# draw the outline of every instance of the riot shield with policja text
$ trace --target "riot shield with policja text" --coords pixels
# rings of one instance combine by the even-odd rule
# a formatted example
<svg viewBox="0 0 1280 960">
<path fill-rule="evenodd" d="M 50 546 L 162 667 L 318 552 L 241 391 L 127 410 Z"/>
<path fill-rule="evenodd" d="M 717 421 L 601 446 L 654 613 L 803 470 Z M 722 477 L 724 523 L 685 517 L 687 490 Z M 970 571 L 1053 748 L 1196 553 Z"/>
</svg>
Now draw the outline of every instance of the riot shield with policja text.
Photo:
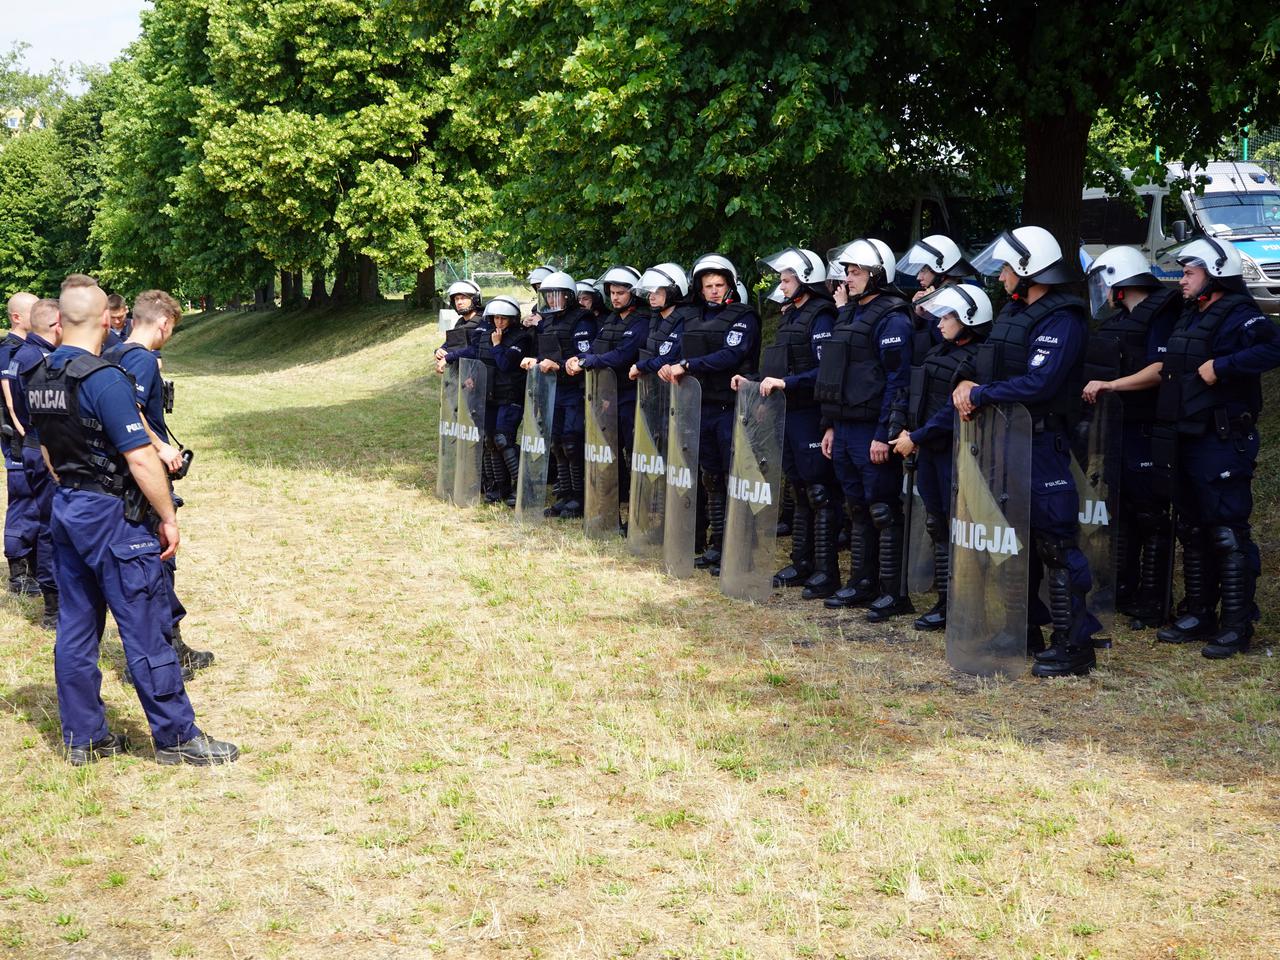
<svg viewBox="0 0 1280 960">
<path fill-rule="evenodd" d="M 980 408 L 972 421 L 955 420 L 950 547 L 951 576 L 945 637 L 947 662 L 956 670 L 972 675 L 1017 677 L 1025 672 L 1031 539 L 1030 528 L 1031 418 L 1019 403 Z"/>
<path fill-rule="evenodd" d="M 781 501 L 783 439 L 786 411 L 785 394 L 777 389 L 767 397 L 761 397 L 758 382 L 745 380 L 737 391 L 733 428 L 731 466 L 727 484 L 727 508 L 720 572 L 721 590 L 728 597 L 759 602 L 767 600 L 773 593 L 773 575 L 776 568 L 776 531 Z"/>
<path fill-rule="evenodd" d="M 486 417 L 488 369 L 481 360 L 467 358 L 458 361 L 459 379 L 457 430 L 457 458 L 453 499 L 455 504 L 462 506 L 474 503 L 480 499 L 482 491 L 484 440 Z"/>
<path fill-rule="evenodd" d="M 1108 393 L 1098 396 L 1098 402 L 1086 408 L 1088 431 L 1078 433 L 1072 445 L 1071 467 L 1079 499 L 1079 546 L 1089 563 L 1092 585 L 1088 598 L 1088 608 L 1101 623 L 1105 633 L 1114 630 L 1116 612 L 1115 517 L 1119 505 L 1123 420 L 1122 400 L 1114 394 Z"/>
<path fill-rule="evenodd" d="M 694 377 L 684 376 L 679 383 L 669 385 L 663 552 L 664 568 L 671 577 L 688 578 L 694 574 L 694 548 L 697 517 L 698 483 L 702 386 Z"/>
<path fill-rule="evenodd" d="M 653 375 L 644 375 L 637 382 L 634 440 L 631 462 L 631 479 L 627 535 L 628 548 L 633 555 L 655 557 L 661 555 L 666 487 L 666 446 L 669 406 L 669 386 Z"/>
<path fill-rule="evenodd" d="M 585 371 L 585 436 L 584 531 L 588 537 L 599 539 L 616 537 L 620 529 L 619 498 L 619 430 L 616 374 L 613 369 L 604 368 Z"/>
<path fill-rule="evenodd" d="M 436 495 L 447 502 L 452 502 L 456 477 L 457 449 L 456 438 L 457 432 L 459 385 L 459 370 L 457 364 L 447 364 L 441 378 L 439 413 L 439 438 L 437 464 Z"/>
<path fill-rule="evenodd" d="M 524 410 L 519 433 L 519 469 L 515 515 L 521 523 L 539 523 L 543 521 L 547 498 L 547 483 L 551 452 L 551 437 L 556 389 L 556 375 L 543 373 L 535 367 L 527 371 Z"/>
</svg>

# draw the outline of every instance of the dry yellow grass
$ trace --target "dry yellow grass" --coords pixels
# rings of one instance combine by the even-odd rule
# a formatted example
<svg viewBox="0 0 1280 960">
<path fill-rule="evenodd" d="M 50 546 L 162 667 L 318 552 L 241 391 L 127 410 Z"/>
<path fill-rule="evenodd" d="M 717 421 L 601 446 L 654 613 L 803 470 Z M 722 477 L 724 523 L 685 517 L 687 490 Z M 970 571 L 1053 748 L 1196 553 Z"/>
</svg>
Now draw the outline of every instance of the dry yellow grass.
<svg viewBox="0 0 1280 960">
<path fill-rule="evenodd" d="M 179 579 L 191 645 L 215 650 L 219 661 L 189 685 L 202 726 L 243 746 L 239 764 L 209 771 L 156 767 L 144 746 L 133 756 L 74 771 L 60 758 L 49 637 L 31 624 L 37 605 L 6 600 L 0 618 L 0 956 L 139 958 L 641 957 L 646 958 L 1266 958 L 1280 956 L 1280 699 L 1275 661 L 1266 654 L 1219 663 L 1126 635 L 1089 680 L 991 684 L 952 675 L 941 658 L 941 638 L 870 627 L 789 598 L 758 608 L 723 600 L 710 577 L 675 584 L 613 544 L 590 543 L 565 526 L 517 530 L 500 508 L 457 510 L 431 498 L 436 380 L 423 373 L 435 334 L 390 309 L 319 321 L 276 315 L 258 336 L 252 318 L 203 320 L 182 333 L 165 358 L 179 382 L 178 435 L 200 452 L 186 481 Z M 141 708 L 119 680 L 120 645 L 111 631 L 104 646 L 104 694 L 117 724 L 146 744 Z"/>
</svg>

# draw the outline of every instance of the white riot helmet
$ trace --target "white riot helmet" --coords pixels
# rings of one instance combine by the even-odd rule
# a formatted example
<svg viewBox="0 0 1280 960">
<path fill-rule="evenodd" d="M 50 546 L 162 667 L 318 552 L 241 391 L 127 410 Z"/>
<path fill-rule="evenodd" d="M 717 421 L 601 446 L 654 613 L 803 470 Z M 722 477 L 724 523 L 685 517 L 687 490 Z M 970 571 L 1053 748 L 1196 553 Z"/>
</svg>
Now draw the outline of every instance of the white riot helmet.
<svg viewBox="0 0 1280 960">
<path fill-rule="evenodd" d="M 468 311 L 458 310 L 454 303 L 454 297 L 459 296 L 469 297 L 471 302 L 469 310 L 473 311 L 481 308 L 482 302 L 481 292 L 478 286 L 472 281 L 463 279 L 456 281 L 447 288 L 445 298 L 451 308 L 460 313 Z"/>
<path fill-rule="evenodd" d="M 826 278 L 825 263 L 815 252 L 801 248 L 789 247 L 762 258 L 757 262 L 763 271 L 772 272 L 781 275 L 788 270 L 794 273 L 804 292 L 826 295 L 825 282 Z M 789 302 L 789 298 L 784 298 L 784 302 Z"/>
<path fill-rule="evenodd" d="M 549 275 L 556 272 L 554 268 L 548 265 L 544 265 L 535 268 L 527 275 L 526 282 L 535 287 L 540 284 Z"/>
<path fill-rule="evenodd" d="M 846 278 L 846 272 L 844 266 L 835 260 L 829 260 L 827 267 L 827 271 L 826 278 L 829 283 L 843 283 Z"/>
<path fill-rule="evenodd" d="M 982 288 L 971 284 L 955 284 L 945 286 L 917 302 L 916 309 L 936 322 L 953 313 L 965 327 L 980 335 L 985 335 L 993 320 L 993 308 L 989 297 Z"/>
<path fill-rule="evenodd" d="M 544 314 L 560 312 L 569 308 L 575 300 L 577 291 L 576 283 L 570 275 L 562 271 L 554 271 L 545 276 L 541 281 L 538 293 L 539 313 Z"/>
<path fill-rule="evenodd" d="M 522 314 L 519 303 L 512 297 L 507 295 L 498 295 L 485 306 L 484 317 L 498 316 L 505 317 L 513 322 L 518 322 Z"/>
<path fill-rule="evenodd" d="M 1069 262 L 1065 260 L 1058 242 L 1048 230 L 1035 226 L 1022 226 L 1002 233 L 972 260 L 973 267 L 981 274 L 997 277 L 1003 265 L 1007 264 L 1020 279 L 1029 283 L 1052 284 L 1068 282 L 1078 279 Z"/>
<path fill-rule="evenodd" d="M 896 264 L 896 272 L 916 276 L 922 268 L 927 268 L 937 275 L 957 278 L 973 276 L 975 272 L 971 264 L 966 260 L 957 244 L 946 235 L 934 234 L 916 242 Z"/>
<path fill-rule="evenodd" d="M 1220 289 L 1241 293 L 1248 292 L 1243 279 L 1243 263 L 1239 250 L 1228 240 L 1205 236 L 1192 241 L 1177 252 L 1176 260 L 1180 265 L 1200 267 L 1206 271 L 1208 278 L 1206 285 L 1195 297 L 1202 297 L 1216 289 Z"/>
<path fill-rule="evenodd" d="M 873 292 L 893 283 L 896 274 L 895 267 L 895 259 L 891 250 L 884 241 L 871 238 L 863 238 L 835 248 L 828 252 L 828 258 L 844 266 L 856 265 L 870 273 L 872 277 L 866 292 Z"/>
<path fill-rule="evenodd" d="M 694 264 L 690 276 L 692 291 L 695 299 L 702 301 L 701 282 L 702 274 L 712 272 L 723 274 L 728 278 L 730 291 L 727 300 L 734 296 L 738 283 L 738 275 L 735 267 L 729 259 L 719 254 L 708 254 L 699 258 Z"/>
<path fill-rule="evenodd" d="M 636 284 L 635 289 L 637 293 L 646 296 L 660 289 L 666 290 L 666 299 L 663 309 L 673 306 L 689 294 L 689 281 L 684 269 L 675 263 L 667 262 L 648 268 Z"/>
<path fill-rule="evenodd" d="M 1151 271 L 1151 266 L 1146 257 L 1134 247 L 1121 246 L 1108 249 L 1091 262 L 1086 272 L 1091 308 L 1095 315 L 1107 304 L 1109 292 L 1116 290 L 1116 300 L 1123 300 L 1123 290 L 1127 288 L 1159 289 L 1161 284 Z"/>
<path fill-rule="evenodd" d="M 737 302 L 746 304 L 748 301 L 748 290 L 740 280 L 736 282 L 735 287 Z"/>
<path fill-rule="evenodd" d="M 596 285 L 596 280 L 590 278 L 582 280 L 578 280 L 575 287 L 578 294 L 594 294 L 598 292 Z"/>
<path fill-rule="evenodd" d="M 598 313 L 605 309 L 606 304 L 601 289 L 601 282 L 595 279 L 590 278 L 576 282 L 576 294 L 580 298 L 584 295 L 591 297 L 591 308 L 592 312 Z"/>
<path fill-rule="evenodd" d="M 625 287 L 631 294 L 627 306 L 634 305 L 636 297 L 635 289 L 640 280 L 639 271 L 632 267 L 624 265 L 619 265 L 610 268 L 599 279 L 602 294 L 607 308 L 612 308 L 611 287 L 616 286 Z"/>
</svg>

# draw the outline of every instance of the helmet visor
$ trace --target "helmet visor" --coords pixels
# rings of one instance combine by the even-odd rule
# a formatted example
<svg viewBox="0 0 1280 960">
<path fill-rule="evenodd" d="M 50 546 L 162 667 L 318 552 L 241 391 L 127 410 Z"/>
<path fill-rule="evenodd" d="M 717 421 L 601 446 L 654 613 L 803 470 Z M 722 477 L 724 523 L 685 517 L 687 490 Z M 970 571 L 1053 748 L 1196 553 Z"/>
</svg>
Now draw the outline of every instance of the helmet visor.
<svg viewBox="0 0 1280 960">
<path fill-rule="evenodd" d="M 936 274 L 942 274 L 946 272 L 945 265 L 946 259 L 943 253 L 935 247 L 923 240 L 916 242 L 897 263 L 895 268 L 897 272 L 902 274 L 917 275 L 922 268 L 927 267 Z"/>
<path fill-rule="evenodd" d="M 992 277 L 998 276 L 1003 266 L 1008 263 L 1019 276 L 1026 276 L 1031 255 L 1027 247 L 1010 231 L 1005 231 L 971 260 L 974 269 L 980 274 Z"/>
<path fill-rule="evenodd" d="M 1114 275 L 1114 268 L 1102 267 L 1091 270 L 1086 277 L 1086 283 L 1088 290 L 1091 313 L 1096 316 L 1107 306 L 1111 285 L 1109 281 Z"/>
</svg>

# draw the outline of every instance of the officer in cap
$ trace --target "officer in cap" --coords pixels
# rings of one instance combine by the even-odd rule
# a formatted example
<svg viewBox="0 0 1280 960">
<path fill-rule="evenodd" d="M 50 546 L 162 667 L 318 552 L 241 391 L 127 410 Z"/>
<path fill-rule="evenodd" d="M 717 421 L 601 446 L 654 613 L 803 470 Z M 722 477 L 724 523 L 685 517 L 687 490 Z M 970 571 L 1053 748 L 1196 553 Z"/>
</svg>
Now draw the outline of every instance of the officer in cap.
<svg viewBox="0 0 1280 960">
<path fill-rule="evenodd" d="M 1264 315 L 1244 285 L 1240 252 L 1227 240 L 1205 236 L 1186 245 L 1177 256 L 1184 272 L 1179 283 L 1185 307 L 1167 342 L 1157 403 L 1157 417 L 1175 428 L 1178 439 L 1174 493 L 1178 538 L 1183 546 L 1185 590 L 1184 615 L 1156 635 L 1160 641 L 1175 643 L 1206 641 L 1201 654 L 1216 660 L 1248 651 L 1258 611 L 1255 602 L 1255 583 L 1260 571 L 1259 551 L 1251 536 L 1252 480 L 1260 443 L 1256 422 L 1262 407 L 1261 374 L 1280 366 L 1280 342 L 1273 322 Z M 1156 456 L 1167 467 L 1169 456 Z"/>
<path fill-rule="evenodd" d="M 778 274 L 780 282 L 770 298 L 782 303 L 783 311 L 772 345 L 763 350 L 759 390 L 763 397 L 781 389 L 787 398 L 782 469 L 790 481 L 793 501 L 791 562 L 774 576 L 775 585 L 803 587 L 803 599 L 828 598 L 839 588 L 838 545 L 841 494 L 832 464 L 822 453 L 822 432 L 820 412 L 814 392 L 823 345 L 831 336 L 837 311 L 826 289 L 826 263 L 813 251 L 791 247 L 760 259 L 761 270 Z M 746 378 L 734 377 L 734 389 L 739 389 Z"/>
<path fill-rule="evenodd" d="M 849 581 L 824 602 L 830 608 L 869 605 L 865 618 L 873 623 L 914 610 L 900 585 L 905 534 L 901 487 L 901 463 L 888 444 L 893 405 L 909 390 L 913 346 L 911 309 L 895 286 L 895 260 L 889 246 L 879 239 L 858 239 L 831 252 L 831 258 L 845 266 L 848 303 L 840 312 L 820 365 L 818 391 L 824 424 L 823 453 L 831 458 L 846 499 L 852 523 L 852 569 Z"/>
<path fill-rule="evenodd" d="M 160 763 L 206 765 L 234 761 L 239 754 L 235 745 L 210 738 L 198 728 L 183 685 L 178 657 L 164 636 L 169 617 L 162 561 L 174 555 L 179 545 L 178 523 L 165 468 L 147 435 L 127 374 L 98 356 L 107 331 L 107 297 L 97 286 L 76 285 L 64 289 L 60 303 L 64 343 L 25 375 L 29 401 L 44 453 L 57 480 L 52 517 L 55 562 L 62 595 L 54 657 L 60 719 L 69 762 L 78 766 L 129 749 L 124 737 L 108 729 L 100 691 L 99 650 L 107 608 L 113 613 Z M 143 522 L 147 504 L 157 517 L 154 528 Z"/>
<path fill-rule="evenodd" d="M 566 518 L 581 517 L 583 512 L 584 478 L 585 389 L 582 379 L 570 376 L 565 365 L 568 359 L 589 350 L 598 330 L 595 315 L 577 305 L 575 280 L 564 271 L 556 271 L 542 279 L 539 291 L 539 312 L 541 319 L 538 329 L 537 356 L 522 360 L 522 367 L 527 370 L 536 366 L 545 374 L 556 373 L 557 383 L 552 430 L 552 451 L 556 464 L 555 501 L 546 511 L 547 516 Z"/>
<path fill-rule="evenodd" d="M 904 458 L 916 454 L 915 482 L 925 509 L 925 528 L 933 546 L 934 586 L 939 598 L 933 607 L 914 621 L 916 630 L 942 630 L 946 625 L 949 578 L 950 518 L 952 482 L 954 409 L 950 398 L 957 370 L 974 356 L 979 344 L 990 331 L 994 313 L 988 295 L 979 287 L 967 284 L 938 287 L 931 295 L 916 303 L 916 309 L 934 321 L 942 338 L 913 369 L 910 393 L 905 405 L 905 427 L 892 442 L 895 453 Z"/>
<path fill-rule="evenodd" d="M 1071 471 L 1069 438 L 1079 416 L 1088 323 L 1086 304 L 1059 287 L 1078 278 L 1053 235 L 1041 227 L 1027 226 L 1004 232 L 973 261 L 976 270 L 999 278 L 1010 298 L 974 357 L 958 374 L 962 379 L 952 394 L 957 413 L 968 419 L 983 405 L 1021 403 L 1032 417 L 1030 527 L 1040 565 L 1032 564 L 1031 605 L 1035 622 L 1052 622 L 1052 643 L 1046 651 L 1030 632 L 1027 645 L 1037 658 L 1031 672 L 1038 678 L 1087 674 L 1096 664 L 1092 636 L 1101 626 L 1085 605 L 1092 581 L 1087 561 L 1078 546 L 1078 495 Z M 1039 581 L 1047 574 L 1052 613 L 1038 601 Z"/>
<path fill-rule="evenodd" d="M 128 340 L 103 351 L 103 359 L 120 367 L 128 374 L 135 387 L 135 397 L 160 459 L 173 475 L 184 469 L 183 451 L 173 444 L 166 420 L 164 390 L 157 354 L 171 338 L 182 315 L 181 307 L 169 293 L 158 290 L 149 290 L 137 295 L 133 320 Z M 166 593 L 170 605 L 172 629 L 166 635 L 184 670 L 184 680 L 191 678 L 192 672 L 210 666 L 215 658 L 213 653 L 189 648 L 182 639 L 181 622 L 187 611 L 175 591 L 176 557 L 171 557 L 163 562 Z M 131 673 L 126 665 L 126 681 L 132 681 Z"/>
<path fill-rule="evenodd" d="M 483 301 L 479 287 L 472 281 L 463 279 L 453 282 L 446 291 L 446 300 L 457 315 L 453 330 L 461 330 L 465 332 L 466 346 L 474 348 L 482 341 L 485 331 L 481 330 Z M 443 372 L 446 363 L 457 361 L 449 361 L 446 356 L 450 351 L 460 349 L 461 345 L 451 347 L 448 341 L 439 347 L 435 353 L 437 372 Z"/>
<path fill-rule="evenodd" d="M 699 257 L 691 270 L 692 311 L 669 338 L 665 364 L 657 372 L 664 382 L 678 383 L 687 374 L 700 381 L 702 394 L 699 460 L 700 479 L 706 495 L 710 533 L 708 538 L 700 521 L 695 539 L 698 545 L 706 545 L 696 564 L 718 575 L 726 514 L 727 476 L 732 460 L 732 439 L 735 398 L 732 383 L 735 375 L 751 372 L 757 365 L 761 322 L 755 310 L 740 299 L 736 269 L 728 258 L 714 253 Z"/>
<path fill-rule="evenodd" d="M 4 532 L 4 550 L 9 568 L 9 593 L 36 596 L 42 593 L 35 577 L 36 545 L 39 527 L 38 510 L 28 484 L 22 462 L 22 436 L 15 426 L 10 380 L 0 379 L 5 399 L 0 412 L 3 418 L 0 442 L 5 462 L 7 485 L 7 503 Z M 10 298 L 7 305 L 10 328 L 0 346 L 0 372 L 8 369 L 14 352 L 22 346 L 30 329 L 30 313 L 38 298 L 28 292 L 18 292 Z"/>
<path fill-rule="evenodd" d="M 650 315 L 645 342 L 641 345 L 637 360 L 627 375 L 632 381 L 642 376 L 655 374 L 667 363 L 666 354 L 673 348 L 675 341 L 673 334 L 688 316 L 697 312 L 686 303 L 690 284 L 685 271 L 678 264 L 667 262 L 649 268 L 642 275 L 635 288 L 637 293 L 647 297 Z"/>
<path fill-rule="evenodd" d="M 636 386 L 629 373 L 639 359 L 641 347 L 647 340 L 651 316 L 646 303 L 642 302 L 636 290 L 642 276 L 634 267 L 619 265 L 611 268 L 602 275 L 599 281 L 612 309 L 603 319 L 589 350 L 569 359 L 565 368 L 571 376 L 577 376 L 581 371 L 607 368 L 615 370 L 617 385 L 617 409 L 619 440 L 619 496 L 624 503 L 629 489 L 630 460 L 634 437 L 635 420 Z"/>
<path fill-rule="evenodd" d="M 1155 476 L 1152 443 L 1161 367 L 1168 338 L 1183 306 L 1180 296 L 1153 276 L 1149 262 L 1137 249 L 1122 246 L 1109 249 L 1092 262 L 1087 271 L 1091 310 L 1099 322 L 1086 351 L 1084 401 L 1092 404 L 1108 392 L 1122 396 L 1123 418 L 1118 516 L 1111 518 L 1115 528 L 1116 608 L 1135 619 L 1135 625 L 1162 626 L 1172 548 L 1169 485 Z"/>
<path fill-rule="evenodd" d="M 486 451 L 494 459 L 499 498 L 509 507 L 515 507 L 519 463 L 518 432 L 523 413 L 526 373 L 520 364 L 535 353 L 533 332 L 521 324 L 521 310 L 517 301 L 510 296 L 500 295 L 485 305 L 485 317 L 488 336 L 478 349 L 478 357 L 488 368 L 488 401 L 486 407 Z"/>
</svg>

